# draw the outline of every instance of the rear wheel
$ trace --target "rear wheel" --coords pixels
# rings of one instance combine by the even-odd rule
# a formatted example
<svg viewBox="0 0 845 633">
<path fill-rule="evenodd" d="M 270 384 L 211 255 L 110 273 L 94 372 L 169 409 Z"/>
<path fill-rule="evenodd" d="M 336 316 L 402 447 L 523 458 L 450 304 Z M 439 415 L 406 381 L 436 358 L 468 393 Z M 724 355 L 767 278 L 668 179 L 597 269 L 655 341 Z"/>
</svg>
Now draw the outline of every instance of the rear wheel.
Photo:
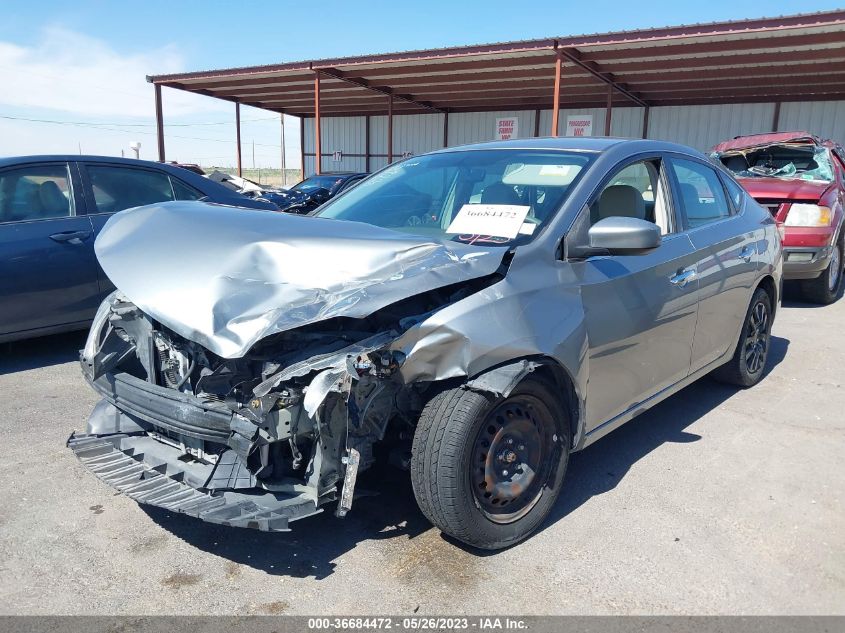
<svg viewBox="0 0 845 633">
<path fill-rule="evenodd" d="M 506 398 L 495 398 L 461 388 L 443 390 L 429 401 L 421 415 L 414 439 L 411 466 L 413 489 L 421 510 L 432 523 L 447 534 L 472 546 L 487 549 L 499 549 L 520 541 L 533 532 L 547 516 L 559 494 L 567 464 L 570 444 L 569 418 L 554 392 L 544 381 L 529 376 Z"/>
<path fill-rule="evenodd" d="M 814 279 L 801 281 L 802 295 L 809 301 L 820 304 L 829 304 L 836 301 L 842 284 L 843 254 L 843 237 L 842 235 L 834 247 L 829 265 L 821 275 Z"/>
<path fill-rule="evenodd" d="M 723 382 L 743 387 L 749 387 L 755 385 L 763 376 L 770 347 L 770 337 L 772 321 L 772 302 L 768 293 L 759 287 L 754 294 L 745 319 L 741 335 L 733 356 L 730 361 L 713 372 L 713 377 Z"/>
</svg>

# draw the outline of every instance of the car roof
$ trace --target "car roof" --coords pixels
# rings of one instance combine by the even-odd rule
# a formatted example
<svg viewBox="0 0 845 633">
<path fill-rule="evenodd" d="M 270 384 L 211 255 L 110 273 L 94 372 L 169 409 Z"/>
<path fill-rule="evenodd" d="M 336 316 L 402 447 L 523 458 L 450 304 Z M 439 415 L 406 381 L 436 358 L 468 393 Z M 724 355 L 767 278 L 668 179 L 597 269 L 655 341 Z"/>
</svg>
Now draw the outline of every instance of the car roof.
<svg viewBox="0 0 845 633">
<path fill-rule="evenodd" d="M 0 157 L 0 167 L 4 167 L 18 164 L 44 162 L 67 162 L 72 161 L 99 162 L 117 164 L 124 164 L 128 166 L 137 166 L 153 168 L 174 168 L 185 169 L 177 165 L 129 158 L 111 156 L 68 154 L 57 154 L 55 155 L 28 155 Z"/>
<path fill-rule="evenodd" d="M 338 176 L 342 177 L 364 175 L 369 175 L 365 172 L 343 171 L 323 171 L 319 174 L 313 174 L 308 178 L 315 176 Z"/>
<path fill-rule="evenodd" d="M 804 143 L 818 145 L 832 145 L 832 141 L 824 141 L 819 137 L 807 131 L 788 131 L 786 132 L 768 133 L 740 136 L 734 137 L 733 139 L 721 142 L 712 148 L 711 152 L 722 152 L 740 149 L 746 149 L 784 143 Z"/>
<path fill-rule="evenodd" d="M 544 150 L 573 151 L 601 153 L 610 149 L 628 145 L 639 150 L 672 151 L 700 155 L 699 151 L 684 145 L 659 140 L 616 137 L 537 137 L 499 141 L 490 141 L 440 149 L 433 152 L 434 154 L 458 151 L 513 149 Z"/>
</svg>

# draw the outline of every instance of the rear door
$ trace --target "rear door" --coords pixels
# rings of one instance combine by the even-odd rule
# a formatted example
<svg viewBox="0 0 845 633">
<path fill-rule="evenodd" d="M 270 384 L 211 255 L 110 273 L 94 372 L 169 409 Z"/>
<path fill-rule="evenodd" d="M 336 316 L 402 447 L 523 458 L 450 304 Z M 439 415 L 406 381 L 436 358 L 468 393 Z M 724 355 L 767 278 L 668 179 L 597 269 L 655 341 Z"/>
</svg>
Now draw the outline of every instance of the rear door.
<svg viewBox="0 0 845 633">
<path fill-rule="evenodd" d="M 82 324 L 92 318 L 99 302 L 97 270 L 93 248 L 93 228 L 89 219 L 84 213 L 84 202 L 79 194 L 80 182 L 74 165 L 65 162 L 54 162 L 8 167 L 0 170 L 0 260 L 0 336 L 7 337 L 11 334 L 29 332 L 34 335 L 40 330 Z"/>
<path fill-rule="evenodd" d="M 81 165 L 81 173 L 89 214 L 96 237 L 111 215 L 128 208 L 182 199 L 197 199 L 203 195 L 175 178 L 172 183 L 169 175 L 162 171 L 118 164 L 88 162 Z M 100 294 L 104 296 L 115 287 L 96 263 L 100 288 Z"/>
<path fill-rule="evenodd" d="M 671 161 L 674 188 L 680 204 L 684 229 L 695 249 L 699 299 L 698 318 L 692 352 L 691 371 L 698 371 L 734 347 L 749 304 L 752 286 L 756 283 L 759 264 L 757 243 L 762 237 L 762 226 L 748 226 L 741 212 L 730 198 L 716 169 L 705 163 L 686 158 L 672 157 Z"/>
</svg>

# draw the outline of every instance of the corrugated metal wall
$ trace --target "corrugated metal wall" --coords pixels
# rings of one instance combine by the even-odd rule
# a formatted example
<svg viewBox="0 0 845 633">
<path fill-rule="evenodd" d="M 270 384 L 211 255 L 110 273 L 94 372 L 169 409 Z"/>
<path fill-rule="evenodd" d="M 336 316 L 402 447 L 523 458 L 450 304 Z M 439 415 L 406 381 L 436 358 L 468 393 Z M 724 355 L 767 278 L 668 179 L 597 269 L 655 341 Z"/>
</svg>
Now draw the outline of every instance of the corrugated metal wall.
<svg viewBox="0 0 845 633">
<path fill-rule="evenodd" d="M 845 144 L 845 101 L 829 101 L 825 102 L 804 102 L 782 103 L 779 120 L 779 131 L 807 130 L 825 138 L 829 138 Z"/>
<path fill-rule="evenodd" d="M 323 154 L 332 154 L 337 151 L 341 151 L 343 155 L 341 161 L 334 161 L 331 156 L 323 156 L 321 164 L 323 171 L 365 171 L 365 157 L 348 156 L 345 154 L 365 154 L 365 117 L 360 117 L 331 117 L 321 118 L 321 141 Z M 306 119 L 304 127 L 305 154 L 314 153 L 314 119 Z M 313 156 L 305 156 L 306 174 L 314 173 L 315 160 Z"/>
<path fill-rule="evenodd" d="M 467 113 L 454 113 L 449 115 L 448 144 L 450 146 L 493 140 L 495 135 L 496 118 L 515 117 L 518 121 L 517 138 L 524 138 L 533 136 L 535 111 L 495 111 L 493 112 Z"/>
<path fill-rule="evenodd" d="M 639 107 L 615 107 L 612 111 L 610 135 L 624 137 L 641 137 L 642 133 L 643 109 Z M 593 115 L 593 135 L 604 135 L 606 108 L 583 108 L 581 109 L 562 109 L 559 113 L 559 131 L 561 135 L 565 134 L 567 117 L 579 115 Z M 541 111 L 539 132 L 541 136 L 551 135 L 552 110 L 547 110 Z"/>
<path fill-rule="evenodd" d="M 771 131 L 775 107 L 772 103 L 650 107 L 648 137 L 681 143 L 705 151 L 720 141 L 736 136 Z M 323 153 L 344 152 L 343 160 L 336 162 L 329 156 L 323 156 L 322 169 L 365 171 L 365 158 L 348 154 L 365 154 L 366 117 L 323 118 L 321 129 Z M 782 103 L 779 119 L 779 130 L 809 130 L 821 136 L 845 142 L 845 101 Z M 513 116 L 519 120 L 517 137 L 526 138 L 534 135 L 535 110 L 470 113 L 449 114 L 448 145 L 452 146 L 494 139 L 496 118 Z M 398 115 L 394 117 L 393 144 L 394 157 L 399 158 L 406 152 L 418 154 L 440 148 L 443 142 L 443 114 L 432 113 L 420 115 Z M 612 111 L 611 136 L 638 138 L 642 137 L 643 109 L 639 107 L 616 107 Z M 386 165 L 387 116 L 370 116 L 370 170 L 374 171 Z M 561 109 L 559 131 L 564 134 L 567 116 L 589 114 L 593 116 L 593 135 L 604 134 L 605 108 Z M 305 154 L 314 153 L 313 119 L 305 119 Z M 543 136 L 551 133 L 551 110 L 541 110 L 539 121 L 539 134 Z M 314 156 L 305 156 L 305 174 L 314 173 Z"/>
<path fill-rule="evenodd" d="M 705 151 L 720 141 L 737 136 L 771 131 L 775 105 L 771 103 L 759 103 L 755 104 L 739 104 L 653 107 L 650 111 L 648 137 L 654 139 L 667 140 L 687 145 Z"/>
</svg>

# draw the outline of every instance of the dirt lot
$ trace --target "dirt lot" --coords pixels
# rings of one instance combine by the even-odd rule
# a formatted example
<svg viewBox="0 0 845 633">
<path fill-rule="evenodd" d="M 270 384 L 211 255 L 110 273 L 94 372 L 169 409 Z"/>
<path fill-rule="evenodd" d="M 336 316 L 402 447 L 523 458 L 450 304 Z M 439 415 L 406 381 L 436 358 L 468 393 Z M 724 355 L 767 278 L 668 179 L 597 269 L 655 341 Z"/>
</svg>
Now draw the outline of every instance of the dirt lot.
<svg viewBox="0 0 845 633">
<path fill-rule="evenodd" d="M 83 336 L 60 336 L 0 347 L 0 429 L 4 438 L 0 482 L 0 614 L 350 613 L 591 613 L 798 614 L 845 613 L 845 392 L 842 387 L 845 352 L 845 299 L 827 308 L 788 303 L 776 318 L 769 376 L 754 389 L 740 392 L 704 379 L 572 458 L 565 491 L 544 528 L 527 542 L 499 554 L 479 554 L 451 543 L 429 526 L 414 505 L 407 474 L 388 467 L 361 477 L 359 485 L 379 494 L 358 500 L 346 520 L 335 519 L 329 512 L 295 524 L 291 534 L 270 534 L 215 526 L 140 505 L 116 493 L 81 467 L 63 443 L 73 429 L 82 429 L 95 400 L 74 359 Z"/>
</svg>

